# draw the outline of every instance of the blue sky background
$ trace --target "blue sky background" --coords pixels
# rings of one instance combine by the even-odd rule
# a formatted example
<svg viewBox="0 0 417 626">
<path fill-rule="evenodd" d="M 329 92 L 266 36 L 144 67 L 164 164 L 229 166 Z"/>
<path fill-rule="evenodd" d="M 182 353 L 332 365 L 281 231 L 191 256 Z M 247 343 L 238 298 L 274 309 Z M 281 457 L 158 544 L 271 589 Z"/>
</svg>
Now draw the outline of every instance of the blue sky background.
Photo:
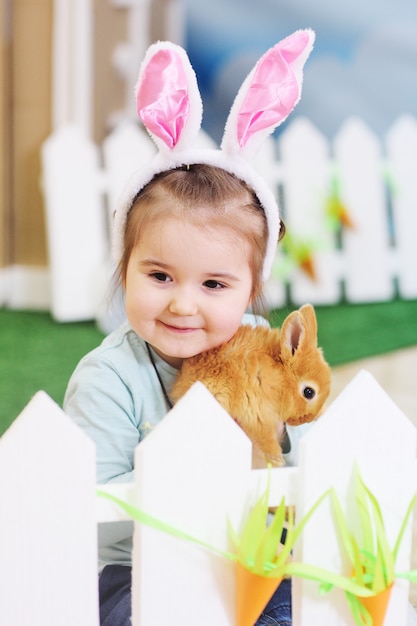
<svg viewBox="0 0 417 626">
<path fill-rule="evenodd" d="M 192 63 L 197 73 L 204 104 L 204 127 L 216 140 L 220 139 L 228 111 L 241 82 L 260 56 L 278 41 L 299 28 L 312 27 L 316 32 L 316 45 L 306 67 L 302 99 L 289 120 L 298 115 L 307 115 L 329 138 L 335 134 L 344 120 L 351 115 L 360 115 L 378 135 L 382 136 L 400 113 L 411 113 L 417 116 L 417 0 L 325 0 L 185 0 L 187 21 L 186 46 Z"/>
</svg>

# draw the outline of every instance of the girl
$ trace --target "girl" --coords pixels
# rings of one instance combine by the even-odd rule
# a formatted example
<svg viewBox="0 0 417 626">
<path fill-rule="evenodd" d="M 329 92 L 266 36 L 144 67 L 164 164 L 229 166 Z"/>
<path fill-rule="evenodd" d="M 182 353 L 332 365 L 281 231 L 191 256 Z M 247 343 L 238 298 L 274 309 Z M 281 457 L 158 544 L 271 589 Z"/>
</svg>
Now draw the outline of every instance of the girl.
<svg viewBox="0 0 417 626">
<path fill-rule="evenodd" d="M 138 112 L 161 150 L 148 167 L 134 174 L 117 209 L 114 225 L 114 248 L 125 296 L 127 321 L 104 340 L 101 346 L 83 358 L 70 379 L 63 408 L 94 440 L 97 448 L 97 479 L 99 483 L 133 481 L 133 456 L 135 447 L 164 416 L 171 405 L 169 392 L 183 359 L 203 352 L 231 339 L 241 323 L 266 323 L 260 316 L 244 314 L 248 307 L 259 313 L 262 297 L 262 286 L 269 273 L 281 229 L 275 199 L 265 183 L 243 158 L 245 145 L 251 146 L 259 131 L 247 123 L 243 131 L 236 122 L 238 110 L 249 109 L 242 98 L 229 118 L 221 150 L 192 150 L 188 147 L 200 124 L 195 77 L 183 49 L 168 43 L 160 43 L 150 47 L 141 70 L 137 96 Z M 100 618 L 102 626 L 128 626 L 131 613 L 131 523 L 106 524 L 99 530 L 100 582 Z M 278 83 L 285 85 L 285 107 L 278 96 L 274 102 L 274 113 L 261 128 L 270 130 L 285 118 L 298 100 L 302 66 L 312 47 L 312 31 L 301 31 L 276 46 L 261 59 L 247 85 L 259 84 L 266 63 Z M 282 583 L 257 622 L 258 626 L 291 624 L 290 582 Z M 290 428 L 281 434 L 289 463 L 296 451 L 296 434 Z M 262 95 L 255 99 L 257 107 L 262 100 Z M 270 93 L 266 102 L 271 110 Z M 261 115 L 254 115 L 256 124 Z"/>
</svg>

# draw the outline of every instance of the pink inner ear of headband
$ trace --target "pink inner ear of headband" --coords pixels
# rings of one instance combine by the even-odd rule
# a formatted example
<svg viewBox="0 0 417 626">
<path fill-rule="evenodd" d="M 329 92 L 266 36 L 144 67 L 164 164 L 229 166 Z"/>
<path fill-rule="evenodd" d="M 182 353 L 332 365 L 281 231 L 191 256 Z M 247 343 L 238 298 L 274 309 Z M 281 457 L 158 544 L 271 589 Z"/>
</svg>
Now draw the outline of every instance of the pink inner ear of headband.
<svg viewBox="0 0 417 626">
<path fill-rule="evenodd" d="M 150 59 L 145 68 L 138 88 L 136 102 L 138 116 L 150 132 L 159 138 L 171 149 L 178 143 L 189 115 L 190 108 L 187 85 L 187 78 L 182 60 L 176 51 L 169 49 L 160 50 Z"/>
<path fill-rule="evenodd" d="M 290 64 L 295 61 L 305 49 L 309 41 L 308 33 L 300 32 L 274 46 L 257 64 L 252 80 L 238 115 L 237 126 L 237 136 L 240 147 L 244 147 L 249 139 L 256 133 L 267 128 L 273 129 L 279 122 L 287 117 L 297 102 L 300 92 L 300 87 L 296 76 Z"/>
</svg>

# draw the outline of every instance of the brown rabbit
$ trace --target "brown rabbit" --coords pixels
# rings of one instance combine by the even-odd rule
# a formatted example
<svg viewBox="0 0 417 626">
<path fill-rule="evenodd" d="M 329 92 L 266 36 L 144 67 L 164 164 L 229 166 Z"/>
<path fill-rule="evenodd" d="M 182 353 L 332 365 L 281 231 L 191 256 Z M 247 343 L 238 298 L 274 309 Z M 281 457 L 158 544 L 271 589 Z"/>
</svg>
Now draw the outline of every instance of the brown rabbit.
<svg viewBox="0 0 417 626">
<path fill-rule="evenodd" d="M 278 466 L 284 464 L 281 447 L 277 436 L 278 426 L 283 421 L 293 426 L 312 421 L 317 418 L 330 392 L 330 369 L 317 345 L 317 322 L 313 307 L 308 304 L 290 314 L 284 321 L 281 329 L 277 328 L 242 326 L 230 341 L 218 347 L 191 358 L 185 359 L 171 394 L 175 402 L 197 381 L 201 381 L 218 401 L 248 435 L 254 445 L 254 456 L 260 452 L 266 461 Z"/>
</svg>

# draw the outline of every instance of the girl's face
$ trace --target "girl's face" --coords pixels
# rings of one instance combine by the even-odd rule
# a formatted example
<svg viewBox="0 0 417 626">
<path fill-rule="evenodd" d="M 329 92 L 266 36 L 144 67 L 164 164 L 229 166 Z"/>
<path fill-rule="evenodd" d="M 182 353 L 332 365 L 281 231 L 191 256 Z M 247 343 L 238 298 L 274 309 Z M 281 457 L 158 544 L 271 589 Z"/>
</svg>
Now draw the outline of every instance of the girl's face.
<svg viewBox="0 0 417 626">
<path fill-rule="evenodd" d="M 226 342 L 234 335 L 251 300 L 252 278 L 249 262 L 249 245 L 237 240 L 230 231 L 223 232 L 212 229 L 205 229 L 170 218 L 146 226 L 142 231 L 139 243 L 134 247 L 128 263 L 125 283 L 127 316 L 134 330 L 155 349 L 164 360 L 173 366 L 179 368 L 183 360 Z"/>
</svg>

